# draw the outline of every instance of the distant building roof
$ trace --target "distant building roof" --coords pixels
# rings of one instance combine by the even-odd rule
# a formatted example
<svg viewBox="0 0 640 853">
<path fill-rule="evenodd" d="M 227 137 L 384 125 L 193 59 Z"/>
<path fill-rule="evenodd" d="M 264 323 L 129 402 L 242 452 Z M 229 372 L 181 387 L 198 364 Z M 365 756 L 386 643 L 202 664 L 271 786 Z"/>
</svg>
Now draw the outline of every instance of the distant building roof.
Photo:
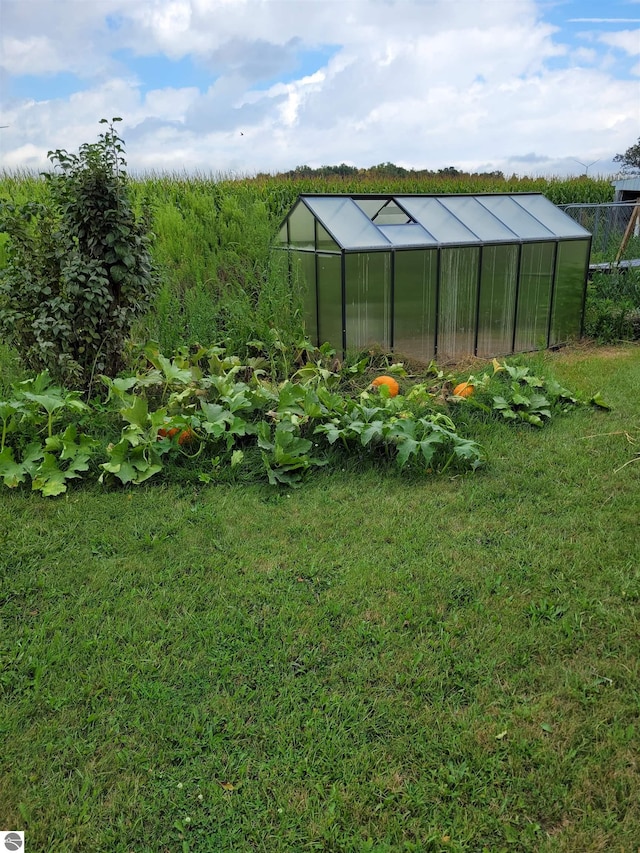
<svg viewBox="0 0 640 853">
<path fill-rule="evenodd" d="M 620 179 L 612 182 L 613 187 L 615 188 L 616 192 L 640 192 L 640 176 L 635 176 L 624 179 Z"/>
</svg>

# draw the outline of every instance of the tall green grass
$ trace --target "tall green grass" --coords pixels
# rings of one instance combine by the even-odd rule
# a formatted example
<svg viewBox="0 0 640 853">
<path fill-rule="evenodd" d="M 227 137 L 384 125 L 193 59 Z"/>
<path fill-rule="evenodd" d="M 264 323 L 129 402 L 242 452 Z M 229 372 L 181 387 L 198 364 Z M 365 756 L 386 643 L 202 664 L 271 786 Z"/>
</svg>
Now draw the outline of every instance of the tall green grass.
<svg viewBox="0 0 640 853">
<path fill-rule="evenodd" d="M 224 344 L 233 351 L 243 355 L 249 339 L 270 341 L 270 329 L 277 329 L 289 345 L 303 336 L 301 300 L 286 290 L 288 276 L 283 260 L 274 258 L 271 249 L 277 225 L 261 195 L 244 182 L 219 182 L 205 178 L 174 177 L 150 177 L 134 185 L 138 197 L 150 204 L 156 233 L 155 259 L 161 271 L 163 283 L 155 309 L 140 332 L 155 338 L 167 352 L 179 343 Z"/>
</svg>

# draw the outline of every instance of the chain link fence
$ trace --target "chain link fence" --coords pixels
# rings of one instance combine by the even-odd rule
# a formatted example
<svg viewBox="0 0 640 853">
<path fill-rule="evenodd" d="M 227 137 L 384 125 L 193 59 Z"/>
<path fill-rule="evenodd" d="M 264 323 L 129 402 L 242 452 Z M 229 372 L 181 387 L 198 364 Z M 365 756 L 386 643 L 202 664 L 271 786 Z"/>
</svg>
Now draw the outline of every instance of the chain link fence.
<svg viewBox="0 0 640 853">
<path fill-rule="evenodd" d="M 560 208 L 573 218 L 593 235 L 592 244 L 592 260 L 598 261 L 613 261 L 620 247 L 634 208 L 638 202 L 619 202 L 615 203 L 589 204 L 572 204 L 560 205 Z M 640 222 L 636 218 L 636 223 L 623 255 L 624 259 L 640 258 Z"/>
</svg>

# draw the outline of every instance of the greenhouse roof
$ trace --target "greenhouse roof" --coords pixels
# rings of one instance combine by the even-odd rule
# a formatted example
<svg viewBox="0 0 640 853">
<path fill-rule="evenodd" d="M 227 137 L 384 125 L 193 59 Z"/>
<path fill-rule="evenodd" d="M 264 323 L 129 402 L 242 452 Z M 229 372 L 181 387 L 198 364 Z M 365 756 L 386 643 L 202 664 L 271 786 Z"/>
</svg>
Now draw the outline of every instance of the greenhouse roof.
<svg viewBox="0 0 640 853">
<path fill-rule="evenodd" d="M 294 217 L 298 205 L 305 205 L 340 248 L 345 250 L 384 249 L 437 246 L 589 238 L 590 233 L 542 195 L 535 193 L 516 194 L 440 195 L 301 195 L 288 217 Z M 287 242 L 284 227 L 280 240 Z"/>
</svg>

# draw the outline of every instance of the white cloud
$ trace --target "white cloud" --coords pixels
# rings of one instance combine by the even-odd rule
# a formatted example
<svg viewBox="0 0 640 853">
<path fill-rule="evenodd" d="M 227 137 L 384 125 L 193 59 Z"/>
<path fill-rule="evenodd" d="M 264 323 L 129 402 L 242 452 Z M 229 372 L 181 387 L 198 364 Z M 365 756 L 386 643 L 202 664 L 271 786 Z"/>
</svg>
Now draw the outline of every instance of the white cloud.
<svg viewBox="0 0 640 853">
<path fill-rule="evenodd" d="M 9 170 L 22 168 L 38 170 L 44 167 L 46 163 L 46 159 L 44 159 L 42 149 L 30 143 L 14 149 L 7 154 L 3 159 L 3 166 Z"/>
<path fill-rule="evenodd" d="M 197 42 L 198 31 L 191 28 L 192 20 L 191 3 L 187 0 L 154 0 L 154 2 L 139 2 L 132 6 L 130 17 L 145 35 L 143 45 L 147 45 L 159 50 L 171 57 L 181 56 L 189 51 L 189 41 Z"/>
<path fill-rule="evenodd" d="M 156 119 L 168 121 L 178 121 L 183 122 L 191 106 L 199 101 L 200 95 L 199 89 L 193 87 L 177 89 L 160 89 L 147 92 L 142 109 L 148 115 Z"/>
<path fill-rule="evenodd" d="M 631 56 L 640 55 L 640 29 L 628 30 L 602 34 L 599 38 L 601 42 L 610 46 L 619 48 Z"/>
<path fill-rule="evenodd" d="M 582 18 L 574 18 L 568 19 L 568 23 L 595 23 L 599 24 L 606 23 L 640 23 L 640 19 L 636 18 L 595 18 L 580 17 Z"/>
<path fill-rule="evenodd" d="M 2 40 L 2 63 L 6 71 L 16 75 L 33 74 L 35 75 L 54 71 L 59 71 L 69 68 L 68 61 L 56 48 L 52 40 L 42 36 L 34 36 L 25 38 L 17 38 L 7 37 Z"/>
<path fill-rule="evenodd" d="M 2 0 L 2 31 L 0 35 L 0 66 L 11 74 L 34 74 L 47 73 L 53 74 L 65 71 L 91 76 L 100 68 L 109 48 L 104 42 L 108 32 L 105 22 L 106 15 L 117 14 L 121 7 L 126 7 L 126 0 L 96 0 L 90 3 L 79 0 Z"/>
<path fill-rule="evenodd" d="M 124 116 L 122 128 L 131 168 L 187 168 L 247 173 L 344 162 L 364 167 L 389 160 L 408 167 L 435 169 L 450 165 L 471 169 L 571 169 L 571 159 L 609 161 L 615 152 L 625 150 L 637 135 L 637 82 L 616 78 L 596 40 L 581 49 L 543 19 L 543 6 L 533 0 L 479 3 L 473 0 L 196 0 L 55 0 L 3 0 L 3 82 L 19 74 L 70 71 L 88 79 L 73 96 L 5 100 L 0 118 L 11 127 L 0 135 L 3 166 L 32 165 L 39 155 L 44 166 L 48 148 L 73 148 L 96 137 L 99 117 Z M 210 73 L 205 86 L 154 83 L 123 67 L 125 48 L 137 56 L 192 59 Z M 638 55 L 637 34 L 627 30 L 600 35 L 600 43 Z M 323 67 L 304 65 L 306 51 L 324 48 Z"/>
</svg>

